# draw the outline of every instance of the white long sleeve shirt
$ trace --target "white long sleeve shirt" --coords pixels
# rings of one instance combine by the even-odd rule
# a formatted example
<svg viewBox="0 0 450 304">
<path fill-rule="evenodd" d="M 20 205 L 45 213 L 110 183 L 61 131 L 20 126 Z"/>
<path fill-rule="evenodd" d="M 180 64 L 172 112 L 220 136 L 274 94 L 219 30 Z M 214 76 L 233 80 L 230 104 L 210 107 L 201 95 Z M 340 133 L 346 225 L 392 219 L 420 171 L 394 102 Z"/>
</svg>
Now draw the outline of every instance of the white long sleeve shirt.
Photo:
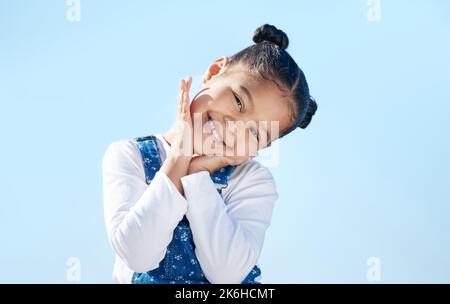
<svg viewBox="0 0 450 304">
<path fill-rule="evenodd" d="M 241 283 L 258 261 L 264 241 L 265 233 L 270 224 L 275 201 L 278 197 L 274 180 L 269 170 L 256 160 L 253 159 L 237 167 L 230 176 L 227 187 L 219 194 L 208 172 L 202 171 L 182 177 L 181 181 L 185 195 L 181 195 L 174 184 L 164 172 L 158 171 L 149 185 L 145 182 L 145 175 L 140 152 L 136 143 L 130 139 L 112 142 L 106 150 L 102 160 L 104 215 L 109 241 L 115 253 L 115 262 L 113 274 L 114 281 L 118 283 L 131 283 L 132 272 L 145 272 L 159 267 L 159 263 L 165 256 L 167 247 L 172 239 L 174 230 L 185 214 L 189 221 L 195 245 L 195 252 L 205 276 L 212 283 Z M 165 159 L 171 148 L 161 134 L 156 134 L 162 163 Z M 256 279 L 260 281 L 261 276 Z"/>
</svg>

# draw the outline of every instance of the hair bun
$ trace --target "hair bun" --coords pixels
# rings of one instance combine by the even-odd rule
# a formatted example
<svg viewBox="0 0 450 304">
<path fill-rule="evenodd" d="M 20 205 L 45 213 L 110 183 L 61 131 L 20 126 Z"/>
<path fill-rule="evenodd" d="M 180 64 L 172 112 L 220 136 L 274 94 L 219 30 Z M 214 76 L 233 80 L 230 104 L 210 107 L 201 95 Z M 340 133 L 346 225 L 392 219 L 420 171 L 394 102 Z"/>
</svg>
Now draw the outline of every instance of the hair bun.
<svg viewBox="0 0 450 304">
<path fill-rule="evenodd" d="M 253 41 L 256 43 L 262 43 L 260 42 L 266 41 L 272 43 L 276 45 L 282 49 L 287 49 L 287 48 L 289 44 L 289 40 L 287 34 L 281 30 L 277 29 L 274 25 L 264 24 L 256 29 L 253 36 Z"/>
<path fill-rule="evenodd" d="M 308 103 L 307 113 L 306 114 L 304 118 L 299 124 L 298 126 L 303 129 L 305 129 L 309 124 L 313 116 L 317 110 L 317 104 L 314 98 L 310 96 Z"/>
</svg>

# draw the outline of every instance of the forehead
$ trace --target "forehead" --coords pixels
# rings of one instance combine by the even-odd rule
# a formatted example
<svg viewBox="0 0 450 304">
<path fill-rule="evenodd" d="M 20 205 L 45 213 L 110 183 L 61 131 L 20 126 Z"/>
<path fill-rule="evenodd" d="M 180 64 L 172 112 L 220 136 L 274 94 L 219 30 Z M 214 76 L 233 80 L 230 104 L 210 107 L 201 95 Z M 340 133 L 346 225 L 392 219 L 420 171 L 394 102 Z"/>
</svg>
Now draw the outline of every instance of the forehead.
<svg viewBox="0 0 450 304">
<path fill-rule="evenodd" d="M 254 106 L 248 114 L 254 121 L 268 121 L 269 123 L 268 127 L 270 128 L 270 122 L 278 121 L 279 125 L 280 131 L 287 129 L 291 125 L 292 121 L 291 117 L 292 115 L 291 102 L 286 92 L 279 88 L 279 87 L 274 81 L 258 78 L 243 70 L 236 69 L 228 72 L 227 75 L 229 85 L 236 89 L 240 90 L 240 96 L 247 102 L 247 96 L 244 92 L 245 88 L 251 94 Z"/>
</svg>

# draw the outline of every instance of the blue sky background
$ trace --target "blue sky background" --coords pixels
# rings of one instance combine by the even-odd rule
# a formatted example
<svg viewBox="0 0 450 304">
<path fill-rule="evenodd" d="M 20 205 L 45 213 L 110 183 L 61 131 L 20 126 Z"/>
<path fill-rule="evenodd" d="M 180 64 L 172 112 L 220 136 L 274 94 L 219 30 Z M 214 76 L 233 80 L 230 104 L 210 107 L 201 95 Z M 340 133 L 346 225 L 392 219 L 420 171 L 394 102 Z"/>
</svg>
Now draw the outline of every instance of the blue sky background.
<svg viewBox="0 0 450 304">
<path fill-rule="evenodd" d="M 381 263 L 381 283 L 450 282 L 450 189 L 449 184 L 450 156 L 450 2 L 445 0 L 421 1 L 381 1 L 381 21 L 368 22 L 366 1 L 233 1 L 221 2 L 81 0 L 81 22 L 68 22 L 65 1 L 0 0 L 0 134 L 2 141 L 0 152 L 0 282 L 66 282 L 67 258 L 78 257 L 81 264 L 81 282 L 111 282 L 113 254 L 106 237 L 102 209 L 101 159 L 108 144 L 113 141 L 165 131 L 172 125 L 179 78 L 193 74 L 195 83 L 211 61 L 223 55 L 230 55 L 249 45 L 255 28 L 264 23 L 272 23 L 285 31 L 290 37 L 289 51 L 304 71 L 320 109 L 307 130 L 297 130 L 280 141 L 280 163 L 272 169 L 280 193 L 260 260 L 264 282 L 367 283 L 367 258 L 376 256 Z"/>
</svg>

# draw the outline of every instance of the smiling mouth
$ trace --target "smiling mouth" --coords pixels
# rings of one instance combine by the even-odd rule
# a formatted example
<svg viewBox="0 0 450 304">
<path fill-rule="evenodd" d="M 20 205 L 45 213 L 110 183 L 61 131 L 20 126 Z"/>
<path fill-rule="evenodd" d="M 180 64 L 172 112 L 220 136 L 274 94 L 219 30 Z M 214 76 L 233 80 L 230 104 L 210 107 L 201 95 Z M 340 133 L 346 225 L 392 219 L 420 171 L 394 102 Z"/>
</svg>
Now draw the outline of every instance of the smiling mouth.
<svg viewBox="0 0 450 304">
<path fill-rule="evenodd" d="M 213 138 L 215 143 L 224 144 L 222 145 L 227 146 L 223 139 L 221 138 L 219 133 L 212 118 L 208 115 L 207 118 L 207 122 L 209 125 L 209 133 L 212 134 Z"/>
</svg>

